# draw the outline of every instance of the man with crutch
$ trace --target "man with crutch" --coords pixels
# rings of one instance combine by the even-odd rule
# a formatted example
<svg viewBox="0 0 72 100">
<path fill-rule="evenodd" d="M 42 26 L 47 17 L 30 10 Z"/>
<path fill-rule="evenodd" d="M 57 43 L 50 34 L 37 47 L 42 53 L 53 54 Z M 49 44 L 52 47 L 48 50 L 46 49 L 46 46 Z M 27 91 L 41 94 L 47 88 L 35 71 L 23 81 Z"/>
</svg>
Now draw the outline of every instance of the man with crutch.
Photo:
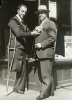
<svg viewBox="0 0 72 100">
<path fill-rule="evenodd" d="M 10 55 L 10 59 L 9 63 L 10 62 L 9 66 L 10 66 L 11 71 L 16 71 L 16 77 L 15 84 L 13 90 L 14 92 L 18 93 L 23 94 L 25 90 L 25 84 L 26 70 L 26 38 L 27 36 L 31 36 L 41 34 L 36 32 L 37 31 L 30 32 L 27 26 L 23 20 L 27 12 L 27 7 L 25 5 L 21 4 L 20 4 L 17 9 L 17 14 L 13 17 L 11 18 L 8 24 L 9 28 L 10 26 L 11 32 L 11 36 L 12 34 L 10 42 L 10 47 L 16 48 L 14 50 L 14 51 L 13 55 Z M 7 86 L 8 85 L 9 79 L 10 74 L 9 76 L 8 74 Z M 16 38 L 16 42 L 15 40 Z"/>
</svg>

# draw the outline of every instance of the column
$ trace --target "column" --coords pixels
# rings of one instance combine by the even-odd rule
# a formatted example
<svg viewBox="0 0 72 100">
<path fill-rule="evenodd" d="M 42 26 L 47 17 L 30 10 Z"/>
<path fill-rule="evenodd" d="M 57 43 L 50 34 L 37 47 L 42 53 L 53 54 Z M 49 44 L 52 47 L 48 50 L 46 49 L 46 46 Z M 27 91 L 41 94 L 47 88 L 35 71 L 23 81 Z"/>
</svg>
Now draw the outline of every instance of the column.
<svg viewBox="0 0 72 100">
<path fill-rule="evenodd" d="M 41 3 L 41 0 L 38 0 L 38 7 Z"/>
</svg>

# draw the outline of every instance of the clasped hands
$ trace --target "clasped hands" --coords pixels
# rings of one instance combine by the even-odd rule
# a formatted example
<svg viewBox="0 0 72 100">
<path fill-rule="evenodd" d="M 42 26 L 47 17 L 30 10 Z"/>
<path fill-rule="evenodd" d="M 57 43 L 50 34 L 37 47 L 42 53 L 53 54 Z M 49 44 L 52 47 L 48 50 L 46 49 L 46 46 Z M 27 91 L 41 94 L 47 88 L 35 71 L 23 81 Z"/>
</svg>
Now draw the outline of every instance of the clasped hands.
<svg viewBox="0 0 72 100">
<path fill-rule="evenodd" d="M 35 36 L 40 35 L 41 31 L 42 33 L 42 28 L 44 27 L 41 26 L 36 26 L 35 29 L 30 33 Z M 38 49 L 42 48 L 41 47 L 41 43 L 37 43 L 36 45 L 35 43 L 35 48 Z"/>
<path fill-rule="evenodd" d="M 42 32 L 42 28 L 44 27 L 40 26 L 37 26 L 36 25 L 35 30 L 40 33 Z"/>
<path fill-rule="evenodd" d="M 31 33 L 31 35 L 35 35 L 33 36 L 38 35 L 40 34 L 42 30 L 42 26 L 36 26 L 35 28 Z"/>
</svg>

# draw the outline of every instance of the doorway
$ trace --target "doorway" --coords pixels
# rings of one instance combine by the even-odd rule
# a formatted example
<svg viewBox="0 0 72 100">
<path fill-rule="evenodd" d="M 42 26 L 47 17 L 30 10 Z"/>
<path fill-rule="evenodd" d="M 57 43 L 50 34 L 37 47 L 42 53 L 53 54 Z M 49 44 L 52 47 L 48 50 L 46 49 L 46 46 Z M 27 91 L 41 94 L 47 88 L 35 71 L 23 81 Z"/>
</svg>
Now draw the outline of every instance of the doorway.
<svg viewBox="0 0 72 100">
<path fill-rule="evenodd" d="M 27 13 L 26 18 L 27 25 L 30 31 L 33 31 L 34 29 L 38 24 L 38 16 L 34 13 L 37 11 L 38 7 L 38 1 L 24 1 L 24 3 L 27 7 L 28 9 Z M 31 58 L 35 55 L 33 54 L 34 50 L 34 37 L 30 36 L 28 37 L 27 38 L 27 49 L 28 57 Z"/>
</svg>

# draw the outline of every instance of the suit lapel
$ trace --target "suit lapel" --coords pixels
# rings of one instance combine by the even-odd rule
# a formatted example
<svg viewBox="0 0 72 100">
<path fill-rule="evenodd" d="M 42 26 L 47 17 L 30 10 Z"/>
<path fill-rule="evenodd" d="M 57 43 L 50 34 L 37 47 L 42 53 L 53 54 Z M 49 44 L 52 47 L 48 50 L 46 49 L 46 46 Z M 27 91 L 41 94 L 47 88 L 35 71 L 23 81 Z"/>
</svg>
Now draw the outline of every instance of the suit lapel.
<svg viewBox="0 0 72 100">
<path fill-rule="evenodd" d="M 44 25 L 47 21 L 48 23 L 48 18 L 47 18 L 43 21 L 42 25 Z"/>
<path fill-rule="evenodd" d="M 27 25 L 23 24 L 25 23 L 22 24 L 16 15 L 15 17 L 14 15 L 13 19 L 15 20 L 23 27 L 24 31 L 27 31 Z"/>
<path fill-rule="evenodd" d="M 21 23 L 17 16 L 14 16 L 13 19 L 14 19 L 18 22 Z"/>
</svg>

